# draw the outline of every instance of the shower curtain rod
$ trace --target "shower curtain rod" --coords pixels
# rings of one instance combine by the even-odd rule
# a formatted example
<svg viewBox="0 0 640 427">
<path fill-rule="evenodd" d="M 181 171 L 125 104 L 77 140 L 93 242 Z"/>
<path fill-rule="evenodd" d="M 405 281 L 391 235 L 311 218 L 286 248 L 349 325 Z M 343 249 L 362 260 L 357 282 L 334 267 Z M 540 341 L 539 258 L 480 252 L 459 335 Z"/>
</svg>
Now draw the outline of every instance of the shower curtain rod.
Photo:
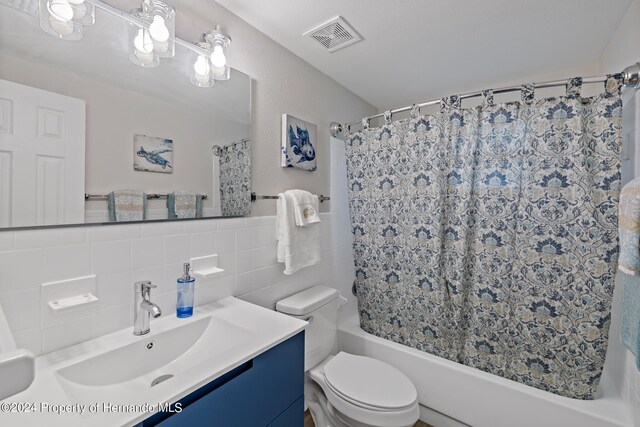
<svg viewBox="0 0 640 427">
<path fill-rule="evenodd" d="M 621 73 L 623 77 L 622 81 L 624 87 L 632 87 L 635 89 L 640 89 L 640 61 L 634 64 L 625 68 Z M 332 137 L 336 138 L 340 137 L 345 126 L 348 130 L 352 126 L 360 123 L 364 120 L 370 120 L 384 116 L 384 113 L 379 113 L 374 115 L 366 117 L 360 120 L 349 122 L 344 125 L 336 122 L 331 122 L 330 127 L 330 133 Z M 440 104 L 441 99 L 437 99 L 418 104 L 411 105 L 406 107 L 391 110 L 391 115 L 411 110 L 415 106 L 419 108 Z M 566 79 L 564 80 L 551 81 L 534 83 L 535 88 L 546 88 L 566 86 L 570 80 Z M 514 92 L 522 90 L 522 85 L 514 85 L 493 89 L 494 94 Z M 604 83 L 607 77 L 589 77 L 582 80 L 583 84 Z M 467 99 L 482 96 L 482 91 L 478 91 L 459 95 L 460 99 Z"/>
<path fill-rule="evenodd" d="M 217 156 L 221 156 L 222 152 L 222 147 L 221 147 L 217 145 L 213 145 L 211 148 L 212 152 Z M 225 146 L 231 146 L 242 143 L 251 141 L 251 138 L 243 138 L 243 139 L 235 141 Z"/>
</svg>

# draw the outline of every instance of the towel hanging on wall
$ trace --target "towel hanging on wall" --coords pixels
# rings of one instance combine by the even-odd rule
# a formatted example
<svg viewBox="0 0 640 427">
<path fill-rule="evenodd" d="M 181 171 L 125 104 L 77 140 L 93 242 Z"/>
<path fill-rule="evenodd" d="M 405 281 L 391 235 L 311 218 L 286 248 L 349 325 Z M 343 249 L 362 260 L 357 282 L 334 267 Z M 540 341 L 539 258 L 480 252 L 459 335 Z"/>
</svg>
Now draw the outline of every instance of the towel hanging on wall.
<svg viewBox="0 0 640 427">
<path fill-rule="evenodd" d="M 623 303 L 621 325 L 621 340 L 636 356 L 636 366 L 640 369 L 640 354 L 638 334 L 640 330 L 640 176 L 625 185 L 621 191 L 619 209 L 619 227 L 620 253 L 618 263 L 619 270 L 624 273 L 623 284 Z"/>
<path fill-rule="evenodd" d="M 110 222 L 141 221 L 145 219 L 146 215 L 146 210 L 147 198 L 145 192 L 138 190 L 118 190 L 111 192 L 108 196 L 108 204 L 109 218 Z"/>
<path fill-rule="evenodd" d="M 168 219 L 184 218 L 197 218 L 202 217 L 202 199 L 201 195 L 192 192 L 184 191 L 175 191 L 177 192 L 167 194 L 167 199 Z"/>
<path fill-rule="evenodd" d="M 303 226 L 296 226 L 295 211 L 296 203 L 300 204 L 301 200 L 300 196 L 304 196 L 304 200 L 309 200 L 312 195 L 301 190 L 290 190 L 280 194 L 277 203 L 276 233 L 278 242 L 277 249 L 277 261 L 285 264 L 284 274 L 290 275 L 303 268 L 317 264 L 321 261 L 319 217 L 316 222 Z M 317 196 L 315 196 L 316 206 L 317 212 Z"/>
</svg>

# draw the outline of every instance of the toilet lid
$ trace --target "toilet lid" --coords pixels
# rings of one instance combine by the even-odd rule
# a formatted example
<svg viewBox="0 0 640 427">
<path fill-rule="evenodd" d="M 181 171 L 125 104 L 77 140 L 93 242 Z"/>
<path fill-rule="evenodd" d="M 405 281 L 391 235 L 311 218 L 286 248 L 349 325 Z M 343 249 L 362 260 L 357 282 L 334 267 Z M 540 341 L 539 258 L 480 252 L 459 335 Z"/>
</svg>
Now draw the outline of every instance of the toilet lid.
<svg viewBox="0 0 640 427">
<path fill-rule="evenodd" d="M 417 392 L 411 381 L 399 370 L 381 361 L 368 357 L 358 356 L 343 352 L 341 352 L 323 366 L 324 375 L 328 385 L 337 393 L 353 403 L 368 407 L 383 409 L 398 409 L 407 407 L 415 403 L 417 399 Z"/>
</svg>

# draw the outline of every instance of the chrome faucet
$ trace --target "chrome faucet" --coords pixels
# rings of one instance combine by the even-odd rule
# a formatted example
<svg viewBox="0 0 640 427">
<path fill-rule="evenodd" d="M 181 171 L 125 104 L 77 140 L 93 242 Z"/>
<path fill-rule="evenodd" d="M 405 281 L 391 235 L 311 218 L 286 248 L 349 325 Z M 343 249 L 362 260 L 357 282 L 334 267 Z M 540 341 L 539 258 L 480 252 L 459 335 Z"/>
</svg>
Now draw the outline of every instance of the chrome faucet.
<svg viewBox="0 0 640 427">
<path fill-rule="evenodd" d="M 152 315 L 155 318 L 161 316 L 161 309 L 155 304 L 150 301 L 150 290 L 157 287 L 149 281 L 141 281 L 134 284 L 134 320 L 133 335 L 144 335 L 150 332 L 150 319 Z"/>
</svg>

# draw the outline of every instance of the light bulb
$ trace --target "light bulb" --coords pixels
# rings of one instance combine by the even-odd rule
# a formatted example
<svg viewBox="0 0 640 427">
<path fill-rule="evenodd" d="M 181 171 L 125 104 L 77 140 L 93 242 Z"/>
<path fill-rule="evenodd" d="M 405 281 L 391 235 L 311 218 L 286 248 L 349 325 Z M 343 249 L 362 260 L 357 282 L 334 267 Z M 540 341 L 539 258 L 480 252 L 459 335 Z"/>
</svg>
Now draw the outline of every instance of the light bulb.
<svg viewBox="0 0 640 427">
<path fill-rule="evenodd" d="M 149 27 L 149 31 L 152 37 L 155 41 L 162 42 L 166 42 L 169 38 L 170 34 L 168 28 L 166 27 L 165 20 L 161 15 L 155 15 L 152 22 Z"/>
<path fill-rule="evenodd" d="M 208 78 L 211 68 L 208 60 L 205 56 L 201 55 L 199 55 L 197 59 L 194 63 L 194 70 L 196 75 L 205 76 Z"/>
<path fill-rule="evenodd" d="M 50 0 L 47 4 L 47 8 L 51 16 L 59 21 L 63 21 L 64 22 L 72 20 L 74 16 L 74 12 L 72 7 L 67 0 Z"/>
<path fill-rule="evenodd" d="M 134 45 L 135 49 L 139 52 L 147 54 L 153 52 L 153 43 L 149 40 L 149 36 L 146 30 L 142 28 L 140 28 L 137 33 L 136 37 L 134 39 Z"/>
<path fill-rule="evenodd" d="M 85 2 L 85 0 L 67 0 L 70 4 L 77 5 L 84 4 Z"/>
<path fill-rule="evenodd" d="M 213 67 L 212 70 L 212 72 L 215 77 L 220 77 L 224 76 L 226 71 L 225 67 Z"/>
<path fill-rule="evenodd" d="M 160 54 L 165 53 L 169 49 L 169 45 L 168 41 L 158 42 L 157 40 L 153 45 L 153 49 L 156 53 Z"/>
<path fill-rule="evenodd" d="M 211 62 L 214 67 L 219 68 L 224 67 L 226 64 L 226 57 L 225 57 L 223 49 L 221 45 L 217 44 L 214 48 L 211 54 Z"/>
<path fill-rule="evenodd" d="M 71 35 L 74 30 L 74 24 L 70 21 L 62 21 L 57 19 L 53 16 L 49 16 L 49 22 L 54 31 L 61 37 L 65 37 Z"/>
<path fill-rule="evenodd" d="M 87 13 L 87 5 L 83 2 L 85 1 L 71 0 L 67 0 L 69 1 L 69 3 L 73 4 L 73 20 L 77 22 L 82 20 L 82 18 L 84 18 Z M 74 3 L 74 1 L 76 2 L 78 3 Z"/>
<path fill-rule="evenodd" d="M 202 86 L 210 86 L 210 82 L 211 80 L 209 75 L 203 75 L 196 73 L 195 76 L 196 81 Z"/>
<path fill-rule="evenodd" d="M 149 65 L 150 64 L 154 62 L 154 55 L 145 51 L 136 50 L 135 55 L 143 66 Z"/>
</svg>

